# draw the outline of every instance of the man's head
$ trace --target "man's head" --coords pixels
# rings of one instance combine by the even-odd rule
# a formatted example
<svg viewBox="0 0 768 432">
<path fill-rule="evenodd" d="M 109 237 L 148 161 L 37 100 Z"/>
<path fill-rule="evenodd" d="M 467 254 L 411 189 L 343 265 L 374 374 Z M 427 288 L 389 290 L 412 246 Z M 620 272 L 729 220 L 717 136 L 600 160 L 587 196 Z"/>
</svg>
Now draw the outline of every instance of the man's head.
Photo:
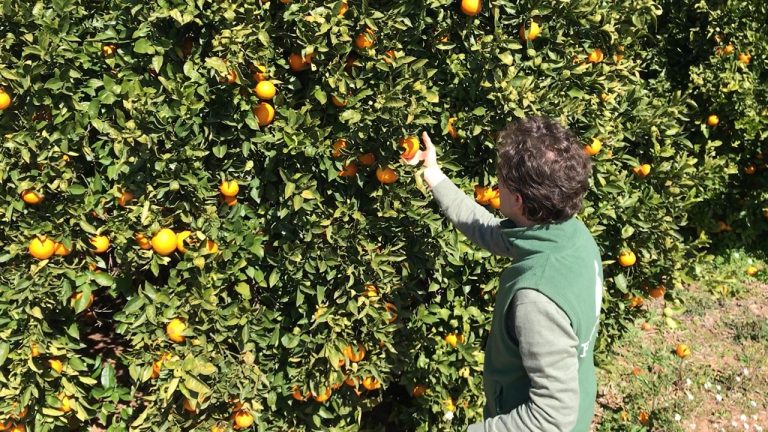
<svg viewBox="0 0 768 432">
<path fill-rule="evenodd" d="M 499 132 L 497 143 L 498 158 L 497 165 L 497 174 L 500 186 L 502 213 L 513 220 L 521 216 L 532 223 L 538 224 L 561 222 L 573 216 L 580 210 L 583 197 L 588 188 L 591 171 L 591 159 L 584 151 L 574 134 L 558 123 L 543 117 L 532 117 L 512 122 Z"/>
</svg>

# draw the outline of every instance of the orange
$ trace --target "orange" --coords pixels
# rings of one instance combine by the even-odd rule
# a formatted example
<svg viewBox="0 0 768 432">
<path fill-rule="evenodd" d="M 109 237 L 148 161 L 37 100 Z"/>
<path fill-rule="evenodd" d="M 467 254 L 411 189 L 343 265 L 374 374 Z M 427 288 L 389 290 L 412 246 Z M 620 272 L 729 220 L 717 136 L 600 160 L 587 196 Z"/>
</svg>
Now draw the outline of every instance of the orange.
<svg viewBox="0 0 768 432">
<path fill-rule="evenodd" d="M 153 361 L 151 378 L 156 380 L 159 376 L 162 366 L 163 361 L 162 360 L 158 360 L 154 362 Z"/>
<path fill-rule="evenodd" d="M 57 359 L 49 359 L 48 361 L 50 368 L 54 370 L 58 373 L 60 374 L 62 372 L 63 368 L 63 364 L 61 360 Z"/>
<path fill-rule="evenodd" d="M 262 65 L 255 65 L 253 66 L 252 66 L 251 70 L 253 74 L 252 76 L 255 81 L 260 82 L 266 80 L 267 78 L 266 71 L 267 73 L 266 67 Z"/>
<path fill-rule="evenodd" d="M 355 350 L 349 345 L 343 349 L 343 353 L 346 358 L 355 363 L 361 361 L 365 356 L 366 350 L 362 344 L 358 343 L 357 345 L 357 349 Z"/>
<path fill-rule="evenodd" d="M 637 296 L 633 296 L 630 301 L 630 302 L 629 306 L 633 308 L 638 307 L 643 305 L 644 301 L 642 297 Z"/>
<path fill-rule="evenodd" d="M 447 411 L 455 411 L 456 407 L 454 400 L 452 398 L 448 398 L 443 401 L 444 406 Z"/>
<path fill-rule="evenodd" d="M 381 383 L 374 377 L 368 377 L 364 378 L 362 383 L 364 387 L 368 390 L 373 390 L 378 389 L 381 387 Z"/>
<path fill-rule="evenodd" d="M 100 254 L 105 252 L 109 249 L 110 245 L 110 241 L 107 236 L 102 235 L 98 235 L 91 238 L 90 241 L 93 247 L 93 251 Z"/>
<path fill-rule="evenodd" d="M 530 30 L 526 31 L 525 24 L 521 25 L 519 32 L 520 38 L 528 41 L 532 41 L 536 39 L 540 33 L 540 27 L 536 21 L 531 21 Z"/>
<path fill-rule="evenodd" d="M 193 413 L 195 413 L 197 410 L 196 404 L 194 407 L 192 401 L 188 399 L 184 399 L 183 404 L 183 406 L 184 410 Z"/>
<path fill-rule="evenodd" d="M 460 335 L 455 334 L 457 333 L 449 333 L 449 334 L 445 336 L 444 340 L 450 345 L 454 348 L 456 348 L 458 342 L 462 341 L 463 339 L 464 338 Z"/>
<path fill-rule="evenodd" d="M 331 100 L 334 105 L 338 107 L 343 107 L 347 105 L 348 101 L 346 100 L 342 100 L 338 99 L 335 95 L 332 95 Z"/>
<path fill-rule="evenodd" d="M 652 325 L 651 324 L 647 322 L 643 322 L 641 325 L 641 329 L 645 331 L 649 331 L 653 329 Z"/>
<path fill-rule="evenodd" d="M 134 238 L 140 248 L 146 250 L 151 249 L 152 247 L 151 242 L 141 233 L 137 232 L 134 234 Z"/>
<path fill-rule="evenodd" d="M 337 140 L 332 144 L 332 149 L 333 149 L 331 153 L 333 157 L 340 157 L 342 154 L 342 149 L 346 148 L 347 144 L 347 141 L 343 138 L 341 138 Z"/>
<path fill-rule="evenodd" d="M 257 97 L 263 100 L 270 100 L 274 97 L 276 93 L 276 89 L 273 83 L 267 80 L 263 80 L 258 83 L 255 89 L 255 94 L 256 92 Z"/>
<path fill-rule="evenodd" d="M 665 288 L 662 284 L 653 288 L 649 289 L 648 293 L 649 293 L 650 297 L 655 298 L 660 298 L 664 296 L 665 292 Z"/>
<path fill-rule="evenodd" d="M 487 205 L 490 200 L 490 196 L 486 192 L 488 188 L 484 187 L 480 185 L 475 185 L 474 187 L 475 199 L 477 203 L 483 205 Z"/>
<path fill-rule="evenodd" d="M 303 396 L 301 390 L 298 386 L 294 386 L 293 388 L 293 392 L 292 394 L 293 398 L 299 401 L 304 401 L 308 398 L 304 394 Z"/>
<path fill-rule="evenodd" d="M 226 77 L 222 78 L 224 79 L 222 80 L 228 84 L 233 84 L 237 82 L 237 71 L 234 69 L 229 69 L 228 73 L 227 73 Z"/>
<path fill-rule="evenodd" d="M 185 241 L 191 234 L 192 233 L 188 230 L 184 230 L 176 235 L 176 248 L 179 252 L 184 253 L 186 252 Z"/>
<path fill-rule="evenodd" d="M 254 423 L 254 418 L 248 411 L 240 410 L 234 413 L 234 429 L 244 429 L 249 427 Z"/>
<path fill-rule="evenodd" d="M 732 44 L 728 44 L 723 50 L 723 52 L 727 55 L 729 55 L 733 53 L 735 49 L 734 45 Z"/>
<path fill-rule="evenodd" d="M 362 154 L 358 156 L 358 160 L 362 165 L 367 166 L 371 166 L 375 164 L 376 160 L 376 158 L 374 154 L 369 152 L 369 153 Z"/>
<path fill-rule="evenodd" d="M 710 127 L 714 127 L 718 125 L 719 123 L 719 119 L 717 115 L 713 114 L 712 114 L 707 117 L 707 123 Z"/>
<path fill-rule="evenodd" d="M 758 269 L 757 267 L 753 266 L 749 266 L 746 271 L 747 275 L 749 276 L 753 276 L 757 274 L 759 270 Z"/>
<path fill-rule="evenodd" d="M 125 207 L 130 201 L 134 199 L 134 195 L 129 191 L 123 191 L 119 199 L 118 198 L 118 203 L 121 207 Z"/>
<path fill-rule="evenodd" d="M 104 45 L 102 48 L 102 54 L 106 57 L 110 57 L 114 55 L 116 51 L 116 49 L 115 45 L 109 44 L 108 45 Z"/>
<path fill-rule="evenodd" d="M 374 33 L 372 29 L 366 27 L 365 31 L 358 34 L 354 42 L 354 46 L 359 49 L 366 49 L 371 47 L 374 43 Z"/>
<path fill-rule="evenodd" d="M 500 192 L 498 188 L 487 188 L 490 192 L 490 197 L 488 201 L 488 202 L 492 208 L 496 209 L 500 209 Z"/>
<path fill-rule="evenodd" d="M 289 64 L 291 69 L 296 72 L 302 71 L 310 68 L 310 65 L 314 56 L 314 53 L 308 55 L 303 57 L 297 53 L 292 53 L 289 57 Z"/>
<path fill-rule="evenodd" d="M 393 50 L 387 50 L 384 57 L 382 58 L 384 62 L 392 64 L 393 62 L 396 57 L 395 51 Z"/>
<path fill-rule="evenodd" d="M 747 165 L 744 169 L 745 174 L 749 175 L 753 175 L 756 171 L 756 169 L 755 165 L 751 164 L 749 165 Z"/>
<path fill-rule="evenodd" d="M 210 239 L 206 239 L 206 249 L 209 253 L 214 254 L 218 252 L 219 248 L 216 242 Z"/>
<path fill-rule="evenodd" d="M 371 284 L 367 284 L 366 286 L 365 284 L 365 295 L 368 297 L 376 297 L 378 294 L 378 290 L 376 286 Z"/>
<path fill-rule="evenodd" d="M 226 430 L 224 426 L 219 425 L 215 425 L 211 427 L 211 432 L 226 432 Z"/>
<path fill-rule="evenodd" d="M 48 259 L 54 254 L 55 250 L 55 242 L 47 237 L 43 236 L 44 237 L 35 237 L 30 243 L 28 249 L 29 253 L 35 258 L 41 260 Z"/>
<path fill-rule="evenodd" d="M 738 57 L 738 61 L 743 64 L 746 65 L 747 65 L 750 63 L 751 59 L 751 55 L 747 53 L 740 53 Z"/>
<path fill-rule="evenodd" d="M 588 155 L 592 156 L 596 155 L 600 151 L 602 147 L 602 143 L 599 139 L 595 138 L 593 138 L 591 144 L 585 146 L 585 151 Z"/>
<path fill-rule="evenodd" d="M 11 104 L 12 100 L 9 94 L 4 91 L 4 90 L 0 89 L 0 111 L 3 110 L 7 109 Z"/>
<path fill-rule="evenodd" d="M 410 160 L 415 157 L 419 150 L 420 143 L 418 138 L 413 136 L 409 136 L 401 139 L 399 144 L 405 149 L 401 155 L 402 158 L 406 160 Z"/>
<path fill-rule="evenodd" d="M 314 400 L 320 403 L 324 403 L 326 401 L 331 397 L 332 394 L 332 390 L 329 386 L 322 395 L 313 395 Z"/>
<path fill-rule="evenodd" d="M 275 116 L 275 111 L 271 104 L 264 102 L 260 102 L 257 106 L 253 108 L 253 114 L 257 117 L 259 126 L 262 127 L 269 125 L 273 121 Z"/>
<path fill-rule="evenodd" d="M 72 295 L 72 299 L 74 303 L 78 301 L 82 298 L 83 294 L 82 292 L 78 291 Z M 91 293 L 88 300 L 87 304 L 86 309 L 90 308 L 93 304 L 94 298 L 93 294 Z"/>
<path fill-rule="evenodd" d="M 628 267 L 634 265 L 636 262 L 636 258 L 635 253 L 629 250 L 626 250 L 621 252 L 618 259 L 619 263 L 623 267 Z"/>
<path fill-rule="evenodd" d="M 354 177 L 357 173 L 357 167 L 354 162 L 350 162 L 346 164 L 345 164 L 342 169 L 338 174 L 341 177 Z"/>
<path fill-rule="evenodd" d="M 169 255 L 175 251 L 177 246 L 177 238 L 175 233 L 170 228 L 163 228 L 156 233 L 152 238 L 151 242 L 154 252 L 162 256 L 166 256 Z"/>
<path fill-rule="evenodd" d="M 677 356 L 684 359 L 685 358 L 689 357 L 691 355 L 691 351 L 690 347 L 685 344 L 680 343 L 679 345 L 678 343 L 675 349 L 675 352 Z"/>
<path fill-rule="evenodd" d="M 338 15 L 339 17 L 344 16 L 348 9 L 348 3 L 346 0 L 342 2 Z"/>
<path fill-rule="evenodd" d="M 450 136 L 455 139 L 458 137 L 458 133 L 453 124 L 457 119 L 456 117 L 450 117 L 448 120 L 448 124 L 447 129 Z"/>
<path fill-rule="evenodd" d="M 174 342 L 179 343 L 184 342 L 186 337 L 182 333 L 186 330 L 187 326 L 185 322 L 178 318 L 174 318 L 167 324 L 166 329 L 166 333 L 169 339 Z"/>
<path fill-rule="evenodd" d="M 638 418 L 639 422 L 643 425 L 647 425 L 649 422 L 650 418 L 649 413 L 645 411 L 641 411 L 638 416 Z"/>
<path fill-rule="evenodd" d="M 233 206 L 238 203 L 237 197 L 223 197 L 223 201 L 229 206 Z"/>
<path fill-rule="evenodd" d="M 384 306 L 385 309 L 388 313 L 389 317 L 386 321 L 390 324 L 396 321 L 398 317 L 398 311 L 397 307 L 393 304 L 389 302 L 387 302 Z"/>
<path fill-rule="evenodd" d="M 604 57 L 603 53 L 601 49 L 598 48 L 594 50 L 589 54 L 587 61 L 594 64 L 598 63 L 602 61 Z"/>
<path fill-rule="evenodd" d="M 424 393 L 425 395 L 427 389 L 425 385 L 423 384 L 418 384 L 413 388 L 412 392 L 412 396 L 417 398 L 420 397 L 424 396 Z"/>
<path fill-rule="evenodd" d="M 30 345 L 30 356 L 32 357 L 36 357 L 40 355 L 40 353 L 38 345 L 36 343 L 32 342 Z"/>
<path fill-rule="evenodd" d="M 44 197 L 40 194 L 33 190 L 28 189 L 21 192 L 21 199 L 26 203 L 32 205 L 36 205 L 43 201 Z"/>
<path fill-rule="evenodd" d="M 61 394 L 56 397 L 59 399 L 61 405 L 58 409 L 62 412 L 66 413 L 70 411 L 71 411 L 72 407 L 71 407 L 69 399 L 66 395 L 62 394 Z"/>
<path fill-rule="evenodd" d="M 461 0 L 461 10 L 465 15 L 472 16 L 476 16 L 481 12 L 482 8 L 482 0 Z"/>
<path fill-rule="evenodd" d="M 377 168 L 376 172 L 376 176 L 379 181 L 383 184 L 389 184 L 393 183 L 398 180 L 398 175 L 394 170 L 390 168 L 385 165 L 385 166 Z"/>
<path fill-rule="evenodd" d="M 26 426 L 25 428 L 24 424 L 14 424 L 9 430 L 8 428 L 8 432 L 26 432 Z"/>
<path fill-rule="evenodd" d="M 638 176 L 642 178 L 647 176 L 650 173 L 651 169 L 651 165 L 647 164 L 643 164 L 641 165 L 633 168 L 633 172 Z"/>
<path fill-rule="evenodd" d="M 239 186 L 236 180 L 232 180 L 228 181 L 225 180 L 220 183 L 219 190 L 223 196 L 228 197 L 236 196 L 239 191 Z"/>
</svg>

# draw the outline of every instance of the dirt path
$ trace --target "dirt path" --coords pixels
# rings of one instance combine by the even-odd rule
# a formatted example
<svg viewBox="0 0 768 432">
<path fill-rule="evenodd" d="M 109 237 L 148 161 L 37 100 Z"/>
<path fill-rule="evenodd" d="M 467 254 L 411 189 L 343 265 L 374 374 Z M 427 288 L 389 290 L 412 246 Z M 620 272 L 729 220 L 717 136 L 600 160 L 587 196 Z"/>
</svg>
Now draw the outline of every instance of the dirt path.
<svg viewBox="0 0 768 432">
<path fill-rule="evenodd" d="M 672 329 L 665 325 L 664 307 L 675 306 L 662 299 L 647 301 L 643 306 L 648 312 L 651 330 L 641 330 L 642 319 L 616 347 L 615 363 L 599 372 L 598 421 L 594 431 L 643 430 L 636 428 L 644 426 L 653 431 L 768 431 L 768 284 L 753 282 L 738 285 L 739 296 L 721 299 L 713 298 L 710 287 L 690 286 L 680 296 L 687 310 L 674 316 L 680 327 Z M 673 353 L 678 342 L 690 345 L 693 355 L 682 361 Z"/>
</svg>

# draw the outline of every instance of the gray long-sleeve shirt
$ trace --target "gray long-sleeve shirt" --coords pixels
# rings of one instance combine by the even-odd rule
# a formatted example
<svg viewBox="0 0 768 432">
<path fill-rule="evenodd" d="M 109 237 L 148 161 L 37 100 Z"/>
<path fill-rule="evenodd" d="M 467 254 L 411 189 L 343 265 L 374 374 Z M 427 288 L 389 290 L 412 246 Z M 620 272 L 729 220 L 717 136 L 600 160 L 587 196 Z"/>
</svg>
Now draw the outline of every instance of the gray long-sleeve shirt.
<svg viewBox="0 0 768 432">
<path fill-rule="evenodd" d="M 579 398 L 577 347 L 578 340 L 564 311 L 544 295 L 532 289 L 518 291 L 508 309 L 506 319 L 510 335 L 517 339 L 524 367 L 531 381 L 529 400 L 506 414 L 500 415 L 469 426 L 468 432 L 555 431 L 572 431 L 577 418 Z M 512 221 L 500 219 L 478 204 L 447 178 L 442 178 L 432 188 L 433 195 L 446 216 L 466 237 L 479 246 L 497 255 L 511 256 L 511 244 L 502 234 L 502 227 Z"/>
</svg>

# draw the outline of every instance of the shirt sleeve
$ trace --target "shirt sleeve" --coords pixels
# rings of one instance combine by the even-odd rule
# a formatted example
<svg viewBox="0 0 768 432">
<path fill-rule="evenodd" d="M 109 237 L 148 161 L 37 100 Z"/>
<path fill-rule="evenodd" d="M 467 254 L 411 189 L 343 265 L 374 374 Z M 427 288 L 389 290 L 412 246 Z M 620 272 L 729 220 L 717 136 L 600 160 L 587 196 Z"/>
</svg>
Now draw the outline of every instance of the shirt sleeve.
<svg viewBox="0 0 768 432">
<path fill-rule="evenodd" d="M 512 243 L 503 235 L 501 225 L 502 219 L 497 218 L 487 210 L 478 204 L 469 196 L 462 191 L 449 179 L 445 178 L 439 181 L 432 189 L 433 195 L 441 209 L 448 219 L 471 241 L 494 254 L 504 256 L 512 256 Z"/>
<path fill-rule="evenodd" d="M 519 342 L 523 365 L 531 381 L 528 401 L 509 412 L 469 426 L 468 432 L 571 431 L 577 422 L 579 397 L 577 348 L 578 340 L 570 325 L 570 321 L 567 316 L 557 305 L 544 295 L 534 290 L 526 289 L 518 292 L 513 298 L 507 318 L 514 320 L 514 329 Z"/>
</svg>

